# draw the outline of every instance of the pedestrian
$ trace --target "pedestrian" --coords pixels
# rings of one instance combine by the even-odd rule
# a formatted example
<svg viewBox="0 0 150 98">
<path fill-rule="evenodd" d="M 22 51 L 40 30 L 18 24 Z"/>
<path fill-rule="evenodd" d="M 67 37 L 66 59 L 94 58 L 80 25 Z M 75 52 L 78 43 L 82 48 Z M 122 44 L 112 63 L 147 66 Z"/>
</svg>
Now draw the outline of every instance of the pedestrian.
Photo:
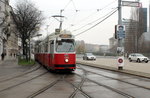
<svg viewBox="0 0 150 98">
<path fill-rule="evenodd" d="M 10 55 L 12 58 L 12 53 Z"/>
<path fill-rule="evenodd" d="M 16 56 L 15 52 L 14 54 L 14 58 Z"/>
<path fill-rule="evenodd" d="M 1 59 L 4 60 L 5 54 L 3 52 L 1 55 Z"/>
</svg>

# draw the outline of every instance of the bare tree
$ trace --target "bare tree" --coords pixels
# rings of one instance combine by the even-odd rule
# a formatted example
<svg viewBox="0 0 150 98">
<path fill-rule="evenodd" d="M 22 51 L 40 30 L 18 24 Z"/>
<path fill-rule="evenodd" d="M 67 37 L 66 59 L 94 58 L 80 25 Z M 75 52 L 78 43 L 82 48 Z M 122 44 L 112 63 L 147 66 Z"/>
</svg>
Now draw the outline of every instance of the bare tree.
<svg viewBox="0 0 150 98">
<path fill-rule="evenodd" d="M 19 33 L 18 34 L 21 39 L 22 39 L 23 55 L 26 55 L 26 58 L 27 60 L 30 59 L 30 53 L 28 48 L 28 44 L 31 44 L 27 42 L 30 42 L 30 37 L 35 34 L 37 33 L 37 28 L 39 28 L 41 26 L 43 18 L 41 11 L 40 11 L 36 8 L 34 4 L 26 0 L 21 1 L 19 0 L 20 1 L 16 4 L 16 8 L 14 9 L 14 13 L 12 13 L 12 15 L 14 19 L 14 21 L 16 25 L 16 27 Z M 28 54 L 29 52 L 29 56 Z"/>
<path fill-rule="evenodd" d="M 76 44 L 76 52 L 80 54 L 81 53 L 85 53 L 85 42 L 83 41 L 77 41 Z"/>
</svg>

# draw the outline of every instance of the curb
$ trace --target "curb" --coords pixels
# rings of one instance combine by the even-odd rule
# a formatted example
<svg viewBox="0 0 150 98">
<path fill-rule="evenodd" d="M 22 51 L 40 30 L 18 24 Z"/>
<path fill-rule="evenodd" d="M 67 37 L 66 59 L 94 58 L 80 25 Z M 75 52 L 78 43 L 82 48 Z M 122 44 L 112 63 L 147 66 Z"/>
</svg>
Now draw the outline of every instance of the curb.
<svg viewBox="0 0 150 98">
<path fill-rule="evenodd" d="M 112 71 L 124 73 L 133 75 L 142 77 L 147 78 L 149 78 L 150 80 L 150 74 L 148 73 L 140 72 L 126 69 L 120 70 L 119 70 L 116 68 L 104 65 L 96 64 L 91 63 L 87 63 L 79 61 L 76 61 L 77 64 L 80 64 L 93 67 L 98 68 L 99 68 Z"/>
</svg>

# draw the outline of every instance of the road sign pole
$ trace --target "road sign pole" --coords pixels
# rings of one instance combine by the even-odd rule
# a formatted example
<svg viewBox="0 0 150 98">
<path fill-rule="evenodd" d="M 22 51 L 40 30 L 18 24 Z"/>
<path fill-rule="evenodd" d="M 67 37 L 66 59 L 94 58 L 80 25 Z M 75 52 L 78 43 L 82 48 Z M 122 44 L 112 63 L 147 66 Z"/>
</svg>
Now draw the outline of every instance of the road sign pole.
<svg viewBox="0 0 150 98">
<path fill-rule="evenodd" d="M 118 65 L 118 70 L 123 70 L 124 62 L 124 57 L 122 56 L 123 57 L 119 57 L 117 61 Z"/>
<path fill-rule="evenodd" d="M 141 5 L 142 4 L 138 1 L 126 1 L 118 0 L 118 25 L 123 26 L 122 23 L 122 6 L 136 7 L 140 7 Z M 118 52 L 117 50 L 118 56 L 124 56 L 124 44 L 123 44 L 125 36 L 125 32 L 121 34 L 123 34 L 123 35 L 119 35 L 119 36 L 118 38 L 115 34 L 115 36 L 118 40 L 118 46 L 117 44 L 118 48 L 121 47 L 122 47 L 123 51 L 122 52 Z M 120 34 L 120 32 L 118 33 Z M 118 69 L 120 69 L 119 67 Z M 116 32 L 115 31 L 115 33 L 116 33 Z M 123 59 L 124 59 L 124 58 L 123 57 Z"/>
<path fill-rule="evenodd" d="M 122 13 L 121 15 L 122 11 L 121 2 L 123 0 L 118 0 L 118 25 L 122 25 Z"/>
<path fill-rule="evenodd" d="M 121 4 L 122 0 L 118 0 L 118 25 L 122 25 L 122 9 Z M 123 46 L 122 43 L 122 39 L 119 39 L 118 37 L 118 47 L 122 47 Z"/>
<path fill-rule="evenodd" d="M 121 4 L 122 0 L 118 0 L 118 25 L 121 25 L 122 27 L 122 8 Z M 124 47 L 123 44 L 123 38 L 118 38 L 118 47 Z M 120 52 L 122 53 L 118 53 L 119 56 L 124 55 L 124 51 Z M 123 68 L 123 66 L 118 66 L 118 70 L 122 70 Z M 121 68 L 120 69 L 120 67 L 121 67 Z"/>
</svg>

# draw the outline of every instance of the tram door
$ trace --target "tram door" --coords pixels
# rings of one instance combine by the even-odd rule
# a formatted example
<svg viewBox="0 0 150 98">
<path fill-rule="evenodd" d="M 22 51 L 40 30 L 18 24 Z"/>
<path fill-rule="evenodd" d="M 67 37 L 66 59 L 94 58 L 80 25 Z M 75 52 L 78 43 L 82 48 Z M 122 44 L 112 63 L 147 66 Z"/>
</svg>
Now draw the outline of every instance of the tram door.
<svg viewBox="0 0 150 98">
<path fill-rule="evenodd" d="M 54 67 L 54 41 L 50 41 L 50 67 Z"/>
</svg>

